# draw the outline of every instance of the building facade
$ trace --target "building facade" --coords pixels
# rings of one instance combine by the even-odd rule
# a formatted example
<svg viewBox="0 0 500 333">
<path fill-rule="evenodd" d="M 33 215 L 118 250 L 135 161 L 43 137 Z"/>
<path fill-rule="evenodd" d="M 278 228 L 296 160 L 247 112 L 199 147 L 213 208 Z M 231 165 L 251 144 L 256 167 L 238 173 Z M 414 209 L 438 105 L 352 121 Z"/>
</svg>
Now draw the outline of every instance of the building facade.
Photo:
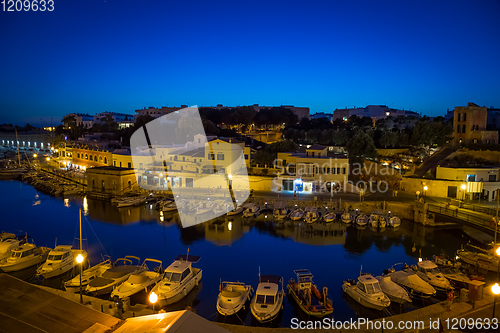
<svg viewBox="0 0 500 333">
<path fill-rule="evenodd" d="M 488 112 L 486 107 L 481 107 L 473 103 L 468 103 L 468 106 L 456 107 L 454 111 L 453 123 L 454 131 L 453 146 L 459 146 L 463 144 L 477 143 L 494 144 L 498 143 L 498 131 L 494 130 L 487 130 L 487 124 Z"/>
<path fill-rule="evenodd" d="M 406 110 L 402 110 L 390 108 L 385 105 L 369 105 L 365 107 L 339 109 L 335 109 L 333 116 L 334 121 L 338 119 L 345 120 L 352 116 L 363 117 L 367 117 L 371 118 L 374 122 L 379 119 L 382 119 L 390 116 L 393 117 L 405 116 L 406 117 L 411 116 L 415 116 L 419 117 L 419 114 L 417 112 Z"/>
</svg>

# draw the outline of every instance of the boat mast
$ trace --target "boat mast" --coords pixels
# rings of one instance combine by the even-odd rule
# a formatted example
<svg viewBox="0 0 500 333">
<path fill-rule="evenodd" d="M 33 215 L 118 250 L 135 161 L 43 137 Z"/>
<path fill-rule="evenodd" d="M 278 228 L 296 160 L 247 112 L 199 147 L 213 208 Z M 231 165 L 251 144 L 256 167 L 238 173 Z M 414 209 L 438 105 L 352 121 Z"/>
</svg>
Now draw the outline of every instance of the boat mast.
<svg viewBox="0 0 500 333">
<path fill-rule="evenodd" d="M 496 211 L 495 228 L 494 245 L 495 246 L 496 246 L 497 240 L 497 231 L 499 222 L 498 219 L 499 208 L 499 204 L 500 196 L 499 198 L 500 190 L 500 189 L 497 189 L 496 192 L 497 204 Z"/>
<path fill-rule="evenodd" d="M 81 207 L 79 210 L 79 224 L 80 240 L 80 249 L 82 252 L 82 232 L 81 215 Z"/>
</svg>

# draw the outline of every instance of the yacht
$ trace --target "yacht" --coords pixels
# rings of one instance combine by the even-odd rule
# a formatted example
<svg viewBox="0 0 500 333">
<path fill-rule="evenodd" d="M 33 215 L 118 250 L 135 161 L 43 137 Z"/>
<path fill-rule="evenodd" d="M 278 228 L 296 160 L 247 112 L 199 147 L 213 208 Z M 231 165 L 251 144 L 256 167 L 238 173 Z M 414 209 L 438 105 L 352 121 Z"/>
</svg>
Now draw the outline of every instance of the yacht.
<svg viewBox="0 0 500 333">
<path fill-rule="evenodd" d="M 10 272 L 19 271 L 23 269 L 37 265 L 45 261 L 51 249 L 46 247 L 38 247 L 34 244 L 29 243 L 25 243 L 11 250 L 11 256 L 0 261 L 0 271 L 6 272 Z"/>
<path fill-rule="evenodd" d="M 393 282 L 390 276 L 377 276 L 376 278 L 379 282 L 382 290 L 389 298 L 392 301 L 398 303 L 412 302 L 412 301 L 407 292 L 404 288 L 397 284 L 398 283 Z"/>
<path fill-rule="evenodd" d="M 11 234 L 7 234 L 5 239 L 3 239 L 0 243 L 0 261 L 1 261 L 10 257 L 13 249 L 17 248 L 24 243 L 25 240 L 20 240 L 16 238 L 15 235 Z M 14 237 L 11 238 L 10 235 L 13 235 Z"/>
<path fill-rule="evenodd" d="M 240 310 L 245 308 L 246 302 L 250 300 L 252 295 L 253 289 L 250 285 L 247 285 L 241 282 L 222 282 L 219 288 L 220 292 L 218 296 L 216 306 L 219 313 L 224 316 L 229 316 L 238 313 Z"/>
<path fill-rule="evenodd" d="M 308 206 L 310 207 L 306 207 L 305 212 L 304 218 L 307 223 L 312 223 L 317 221 L 318 219 L 318 212 L 316 207 Z"/>
<path fill-rule="evenodd" d="M 38 267 L 37 271 L 37 275 L 42 275 L 45 279 L 53 277 L 58 276 L 70 270 L 77 265 L 76 258 L 78 254 L 82 254 L 85 259 L 86 255 L 86 251 L 73 249 L 71 245 L 59 245 L 49 252 L 46 262 L 42 266 Z"/>
<path fill-rule="evenodd" d="M 323 218 L 323 219 L 325 223 L 330 223 L 335 221 L 336 219 L 336 213 L 334 212 L 330 212 L 326 214 Z"/>
<path fill-rule="evenodd" d="M 356 224 L 360 226 L 366 226 L 368 224 L 368 220 L 369 218 L 365 214 L 361 213 L 356 217 Z"/>
<path fill-rule="evenodd" d="M 243 217 L 252 217 L 256 215 L 260 209 L 260 208 L 253 203 L 248 203 L 244 205 L 243 206 L 244 210 L 243 213 Z"/>
<path fill-rule="evenodd" d="M 348 224 L 352 222 L 353 221 L 353 217 L 352 216 L 348 211 L 344 211 L 344 212 L 341 216 L 341 221 L 344 223 Z"/>
<path fill-rule="evenodd" d="M 106 270 L 101 276 L 97 276 L 89 282 L 85 289 L 88 294 L 94 295 L 99 295 L 110 294 L 113 290 L 115 288 L 128 279 L 129 276 L 133 274 L 137 274 L 145 270 L 144 266 L 139 265 L 140 259 L 134 256 L 126 256 L 125 258 L 121 258 L 116 260 L 112 268 Z M 136 260 L 139 264 L 134 265 L 132 259 Z"/>
<path fill-rule="evenodd" d="M 158 299 L 159 306 L 164 306 L 178 302 L 184 298 L 192 289 L 200 283 L 202 276 L 202 269 L 192 267 L 192 263 L 197 263 L 200 259 L 200 257 L 192 255 L 180 255 L 175 258 L 173 263 L 167 268 L 165 270 L 160 281 L 155 285 L 150 294 L 155 293 Z"/>
<path fill-rule="evenodd" d="M 445 267 L 440 267 L 440 270 L 444 277 L 450 281 L 453 285 L 457 287 L 469 289 L 469 284 L 472 280 L 457 267 L 449 266 L 443 266 Z"/>
<path fill-rule="evenodd" d="M 408 273 L 410 270 L 416 273 L 420 278 L 428 283 L 436 289 L 436 291 L 446 292 L 451 289 L 454 289 L 448 280 L 444 276 L 440 271 L 437 265 L 431 261 L 427 260 L 423 260 L 418 262 L 417 264 L 405 269 Z"/>
<path fill-rule="evenodd" d="M 284 202 L 276 202 L 274 206 L 273 213 L 275 220 L 281 220 L 287 217 L 287 212 L 286 207 Z"/>
<path fill-rule="evenodd" d="M 436 295 L 436 291 L 430 284 L 423 280 L 417 275 L 415 273 L 403 271 L 395 271 L 394 268 L 390 268 L 389 270 L 385 271 L 386 275 L 390 276 L 391 280 L 396 283 L 405 288 L 409 295 L 413 298 L 428 298 Z"/>
<path fill-rule="evenodd" d="M 383 292 L 380 286 L 379 281 L 369 274 L 363 274 L 358 277 L 358 283 L 351 279 L 343 282 L 342 288 L 345 293 L 352 297 L 352 298 L 363 306 L 377 310 L 382 310 L 390 305 L 391 301 Z"/>
<path fill-rule="evenodd" d="M 81 281 L 81 285 L 84 291 L 87 285 L 95 278 L 102 275 L 104 272 L 113 267 L 110 258 L 98 264 L 87 269 L 82 272 Z M 80 273 L 72 279 L 64 283 L 65 290 L 71 292 L 78 292 L 80 288 Z"/>
<path fill-rule="evenodd" d="M 500 265 L 500 254 L 500 250 L 496 250 L 500 247 L 500 243 L 498 243 L 494 246 L 490 245 L 492 247 L 488 250 L 469 244 L 467 244 L 465 249 L 463 248 L 457 251 L 457 255 L 461 260 L 478 268 L 483 269 L 490 271 L 497 272 Z"/>
<path fill-rule="evenodd" d="M 157 260 L 147 258 L 149 259 L 145 259 L 142 265 L 143 269 L 142 271 L 137 273 L 131 274 L 125 282 L 121 284 L 112 291 L 111 296 L 114 299 L 122 299 L 125 297 L 129 297 L 142 291 L 143 290 L 147 291 L 150 287 L 154 285 L 161 279 L 163 275 L 162 266 L 162 261 Z M 153 270 L 149 270 L 148 263 L 154 263 L 159 264 Z"/>
<path fill-rule="evenodd" d="M 301 310 L 307 314 L 307 315 L 321 318 L 330 314 L 333 312 L 332 301 L 328 296 L 326 287 L 324 287 L 322 291 L 319 291 L 312 280 L 313 275 L 306 269 L 294 270 L 297 277 L 297 283 L 292 277 L 287 285 L 288 292 L 299 306 Z"/>
<path fill-rule="evenodd" d="M 284 296 L 283 285 L 283 281 L 281 277 L 273 275 L 262 275 L 259 279 L 259 283 L 254 297 L 251 302 L 250 306 L 252 314 L 260 323 L 269 322 L 278 316 L 283 307 L 283 300 Z M 281 290 L 280 287 L 280 282 L 281 284 Z"/>
<path fill-rule="evenodd" d="M 296 208 L 290 215 L 291 220 L 296 221 L 300 220 L 302 219 L 304 215 L 304 211 L 302 209 L 298 208 Z"/>
<path fill-rule="evenodd" d="M 391 217 L 390 217 L 388 221 L 388 225 L 395 228 L 400 226 L 401 224 L 401 219 L 399 217 L 395 216 Z"/>
</svg>

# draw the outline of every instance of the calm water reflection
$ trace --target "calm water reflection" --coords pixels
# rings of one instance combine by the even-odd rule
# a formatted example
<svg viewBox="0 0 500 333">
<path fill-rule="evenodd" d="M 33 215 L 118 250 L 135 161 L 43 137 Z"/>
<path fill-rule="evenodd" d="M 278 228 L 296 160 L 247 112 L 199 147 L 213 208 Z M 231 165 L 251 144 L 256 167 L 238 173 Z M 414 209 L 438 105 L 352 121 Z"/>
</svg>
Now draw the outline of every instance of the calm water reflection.
<svg viewBox="0 0 500 333">
<path fill-rule="evenodd" d="M 327 286 L 334 303 L 334 317 L 340 321 L 359 316 L 373 318 L 412 309 L 416 304 L 401 308 L 397 305 L 383 313 L 366 309 L 342 295 L 341 286 L 343 280 L 358 277 L 362 264 L 364 272 L 380 275 L 384 269 L 401 262 L 411 264 L 416 263 L 420 250 L 423 258 L 442 253 L 451 255 L 468 240 L 460 229 L 446 230 L 433 230 L 407 220 L 397 229 L 376 230 L 370 227 L 360 228 L 353 226 L 347 227 L 339 222 L 328 225 L 319 224 L 309 225 L 291 222 L 277 223 L 273 220 L 271 212 L 264 212 L 257 218 L 247 220 L 238 215 L 230 219 L 223 218 L 185 229 L 181 228 L 178 214 L 158 214 L 153 205 L 127 208 L 118 208 L 107 202 L 76 197 L 68 200 L 47 196 L 18 181 L 0 181 L 0 208 L 2 212 L 1 231 L 27 232 L 35 241 L 37 245 L 53 247 L 55 243 L 78 245 L 78 210 L 82 207 L 85 244 L 92 264 L 98 263 L 103 255 L 108 255 L 115 259 L 128 255 L 162 260 L 164 267 L 168 266 L 176 256 L 188 252 L 203 257 L 196 266 L 203 270 L 203 283 L 181 304 L 176 305 L 171 309 L 181 309 L 188 305 L 194 307 L 197 313 L 211 320 L 225 320 L 217 315 L 215 306 L 220 279 L 230 281 L 243 281 L 257 287 L 259 266 L 263 274 L 276 274 L 284 277 L 285 283 L 293 276 L 293 269 L 308 268 L 315 276 L 314 280 L 320 287 Z M 283 314 L 276 325 L 289 326 L 291 318 L 302 314 L 286 298 Z M 248 312 L 242 320 L 249 324 L 255 323 Z M 240 323 L 239 318 L 226 318 L 227 322 Z M 138 295 L 136 301 L 145 302 L 145 295 Z M 61 286 L 59 281 L 54 283 L 54 287 Z"/>
</svg>

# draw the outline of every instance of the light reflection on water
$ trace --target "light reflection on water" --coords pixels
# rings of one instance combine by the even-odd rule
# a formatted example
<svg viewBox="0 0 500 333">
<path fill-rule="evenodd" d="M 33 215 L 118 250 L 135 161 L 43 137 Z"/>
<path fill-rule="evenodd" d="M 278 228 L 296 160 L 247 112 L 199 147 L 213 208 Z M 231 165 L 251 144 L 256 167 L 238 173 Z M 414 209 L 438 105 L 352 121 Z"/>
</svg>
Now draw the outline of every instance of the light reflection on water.
<svg viewBox="0 0 500 333">
<path fill-rule="evenodd" d="M 307 268 L 315 275 L 314 280 L 319 287 L 327 286 L 333 301 L 334 311 L 333 316 L 339 320 L 347 320 L 352 317 L 360 316 L 372 318 L 387 315 L 364 308 L 342 295 L 341 284 L 345 279 L 358 277 L 362 265 L 363 271 L 378 275 L 395 263 L 405 262 L 409 264 L 416 263 L 420 250 L 424 258 L 439 254 L 453 255 L 460 245 L 467 241 L 460 230 L 434 230 L 406 220 L 399 228 L 374 229 L 370 227 L 347 227 L 338 221 L 329 225 L 317 224 L 310 225 L 289 221 L 277 224 L 273 219 L 271 211 L 265 211 L 257 218 L 245 219 L 240 215 L 229 218 L 223 218 L 184 229 L 180 227 L 179 214 L 165 212 L 161 215 L 149 204 L 143 206 L 119 208 L 108 202 L 76 197 L 66 200 L 45 195 L 18 181 L 0 181 L 0 208 L 3 213 L 1 227 L 3 231 L 23 231 L 32 236 L 38 246 L 54 247 L 54 243 L 78 245 L 78 211 L 81 207 L 85 243 L 92 264 L 97 263 L 106 254 L 115 259 L 129 255 L 162 260 L 166 268 L 178 254 L 188 253 L 203 257 L 196 266 L 203 270 L 203 284 L 181 304 L 175 305 L 172 309 L 184 308 L 188 305 L 193 306 L 197 313 L 211 320 L 223 320 L 216 313 L 215 306 L 220 279 L 228 281 L 243 281 L 257 287 L 259 266 L 262 274 L 276 274 L 284 277 L 285 284 L 293 275 L 293 270 Z M 301 314 L 286 298 L 280 326 L 290 326 L 290 319 Z M 396 314 L 406 309 L 397 306 L 390 310 Z M 247 324 L 253 323 L 251 314 L 247 313 L 245 320 Z M 139 294 L 136 301 L 146 302 L 146 296 Z M 226 322 L 240 323 L 238 318 L 228 318 Z M 55 281 L 52 286 L 60 287 L 62 281 Z"/>
</svg>

